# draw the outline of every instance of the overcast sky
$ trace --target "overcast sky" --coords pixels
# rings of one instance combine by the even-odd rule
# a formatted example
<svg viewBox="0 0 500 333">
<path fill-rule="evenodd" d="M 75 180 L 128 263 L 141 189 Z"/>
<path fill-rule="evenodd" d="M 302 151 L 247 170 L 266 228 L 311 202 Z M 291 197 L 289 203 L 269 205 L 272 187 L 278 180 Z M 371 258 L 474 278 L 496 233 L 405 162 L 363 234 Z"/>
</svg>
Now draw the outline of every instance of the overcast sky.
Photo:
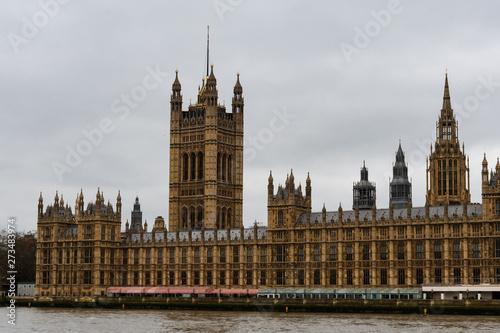
<svg viewBox="0 0 500 333">
<path fill-rule="evenodd" d="M 309 171 L 312 182 L 313 211 L 319 211 L 325 202 L 327 210 L 352 209 L 352 182 L 359 180 L 359 172 L 364 160 L 377 187 L 377 207 L 388 208 L 388 187 L 399 139 L 405 152 L 413 185 L 413 206 L 422 206 L 425 201 L 425 158 L 429 153 L 429 144 L 435 141 L 435 126 L 442 104 L 445 73 L 447 68 L 452 102 L 459 124 L 459 139 L 470 158 L 472 202 L 481 202 L 480 165 L 485 151 L 492 168 L 500 150 L 500 138 L 498 109 L 500 105 L 500 37 L 499 4 L 493 1 L 459 3 L 455 1 L 249 1 L 233 0 L 199 1 L 93 1 L 60 3 L 53 0 L 35 1 L 0 1 L 0 40 L 0 112 L 1 154 L 0 228 L 6 228 L 8 217 L 16 217 L 18 230 L 36 229 L 38 194 L 43 191 L 44 205 L 52 203 L 56 189 L 74 209 L 76 195 L 82 187 L 86 202 L 94 201 L 98 185 L 114 206 L 120 189 L 123 203 L 123 226 L 130 213 L 136 193 L 140 196 L 144 219 L 151 223 L 157 215 L 168 217 L 169 162 L 169 100 L 176 67 L 179 71 L 185 110 L 195 96 L 206 67 L 206 26 L 210 24 L 210 57 L 217 80 L 220 101 L 229 106 L 238 70 L 245 101 L 244 223 L 248 227 L 255 221 L 267 223 L 267 179 L 271 168 L 277 187 L 293 168 L 296 183 L 304 183 Z"/>
</svg>

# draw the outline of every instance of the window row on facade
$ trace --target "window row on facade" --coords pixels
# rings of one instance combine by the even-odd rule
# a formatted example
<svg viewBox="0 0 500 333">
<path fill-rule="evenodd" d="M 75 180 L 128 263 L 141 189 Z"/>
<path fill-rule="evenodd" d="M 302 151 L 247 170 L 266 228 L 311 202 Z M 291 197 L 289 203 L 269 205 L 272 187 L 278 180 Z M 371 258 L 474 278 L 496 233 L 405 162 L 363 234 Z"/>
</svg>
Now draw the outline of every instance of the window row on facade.
<svg viewBox="0 0 500 333">
<path fill-rule="evenodd" d="M 468 268 L 456 267 L 447 268 L 439 267 L 432 268 L 419 267 L 415 268 L 359 268 L 295 269 L 260 269 L 178 270 L 132 270 L 123 272 L 119 271 L 102 271 L 95 272 L 91 270 L 56 271 L 42 270 L 42 285 L 57 284 L 61 286 L 68 285 L 91 285 L 154 286 L 263 286 L 269 285 L 284 286 L 330 286 L 334 287 L 355 286 L 413 285 L 450 283 L 461 284 L 500 283 L 500 267 L 493 268 L 493 277 L 489 279 L 488 267 L 472 267 Z"/>
</svg>

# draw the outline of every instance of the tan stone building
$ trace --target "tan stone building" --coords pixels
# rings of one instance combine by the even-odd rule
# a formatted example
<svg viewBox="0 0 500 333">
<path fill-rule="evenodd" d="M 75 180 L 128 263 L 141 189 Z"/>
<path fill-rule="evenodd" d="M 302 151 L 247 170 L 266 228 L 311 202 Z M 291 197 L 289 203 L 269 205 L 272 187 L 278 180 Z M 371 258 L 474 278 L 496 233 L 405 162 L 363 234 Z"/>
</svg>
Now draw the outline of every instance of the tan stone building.
<svg viewBox="0 0 500 333">
<path fill-rule="evenodd" d="M 150 232 L 146 223 L 142 226 L 139 199 L 135 202 L 132 214 L 132 227 L 126 222 L 125 232 L 121 232 L 121 198 L 118 194 L 115 208 L 105 203 L 102 193 L 98 189 L 95 202 L 84 207 L 83 192 L 76 196 L 75 214 L 56 194 L 53 204 L 44 208 L 41 195 L 38 208 L 38 230 L 36 296 L 102 296 L 110 286 L 206 286 L 216 288 L 310 287 L 321 288 L 418 287 L 423 284 L 461 284 L 500 283 L 500 189 L 498 182 L 500 164 L 497 160 L 495 172 L 489 173 L 486 155 L 482 167 L 482 203 L 470 203 L 468 172 L 464 152 L 460 147 L 446 78 L 443 108 L 439 117 L 436 142 L 432 151 L 427 170 L 430 180 L 425 207 L 412 207 L 408 183 L 402 183 L 404 191 L 394 190 L 407 196 L 405 208 L 394 208 L 391 200 L 388 209 L 377 209 L 374 200 L 371 208 L 363 209 L 356 203 L 353 210 L 343 211 L 341 206 L 335 211 L 311 212 L 312 190 L 311 179 L 307 176 L 305 190 L 296 185 L 293 171 L 288 175 L 284 186 L 275 187 L 271 174 L 268 183 L 268 226 L 242 227 L 243 90 L 237 78 L 231 113 L 217 103 L 216 82 L 213 69 L 199 90 L 197 102 L 182 112 L 181 88 L 177 75 L 172 88 L 171 107 L 170 192 L 168 231 L 163 217 L 157 217 Z M 401 146 L 396 156 L 399 164 L 405 166 Z"/>
</svg>

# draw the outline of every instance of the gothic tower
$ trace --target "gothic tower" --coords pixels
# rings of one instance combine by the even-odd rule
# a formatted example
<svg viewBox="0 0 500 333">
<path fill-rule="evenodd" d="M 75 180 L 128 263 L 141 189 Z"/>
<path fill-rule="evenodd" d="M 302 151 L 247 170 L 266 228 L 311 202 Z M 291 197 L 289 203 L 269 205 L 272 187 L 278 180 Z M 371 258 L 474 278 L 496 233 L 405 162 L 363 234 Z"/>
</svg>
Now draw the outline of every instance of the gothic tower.
<svg viewBox="0 0 500 333">
<path fill-rule="evenodd" d="M 470 184 L 468 161 L 464 153 L 464 145 L 461 150 L 458 138 L 458 126 L 451 106 L 447 75 L 446 73 L 443 102 L 443 106 L 436 127 L 436 141 L 434 145 L 434 152 L 431 145 L 431 153 L 428 161 L 427 170 L 427 203 L 432 206 L 436 205 L 470 203 L 469 182 Z"/>
<path fill-rule="evenodd" d="M 305 193 L 303 193 L 301 183 L 296 187 L 292 169 L 285 182 L 285 186 L 279 185 L 274 193 L 274 180 L 271 172 L 268 181 L 268 229 L 271 230 L 289 228 L 294 228 L 297 221 L 306 223 L 310 222 L 311 204 L 311 179 L 307 174 Z"/>
<path fill-rule="evenodd" d="M 137 195 L 134 204 L 134 208 L 132 212 L 131 213 L 131 225 L 130 229 L 134 231 L 139 232 L 143 230 L 142 221 L 142 213 L 138 196 Z"/>
<path fill-rule="evenodd" d="M 218 103 L 218 92 L 216 86 L 216 79 L 211 65 L 210 75 L 203 79 L 202 89 L 198 89 L 196 104 L 190 104 L 187 110 L 182 110 L 181 85 L 178 78 L 178 70 L 172 87 L 170 131 L 170 187 L 169 210 L 169 230 L 183 230 L 191 228 L 236 228 L 242 226 L 243 174 L 243 115 L 244 101 L 238 73 L 233 93 L 232 110 L 227 112 L 225 106 Z"/>
<path fill-rule="evenodd" d="M 393 178 L 390 184 L 390 199 L 393 205 L 393 208 L 396 209 L 406 208 L 409 202 L 411 204 L 411 184 L 408 178 L 408 168 L 405 162 L 405 157 L 400 142 L 399 147 L 396 156 L 396 161 L 393 167 Z"/>
<path fill-rule="evenodd" d="M 376 190 L 375 183 L 368 181 L 368 171 L 365 165 L 364 161 L 360 173 L 360 181 L 353 185 L 353 209 L 356 209 L 356 205 L 361 209 L 372 209 L 372 207 L 375 203 L 376 195 Z"/>
</svg>

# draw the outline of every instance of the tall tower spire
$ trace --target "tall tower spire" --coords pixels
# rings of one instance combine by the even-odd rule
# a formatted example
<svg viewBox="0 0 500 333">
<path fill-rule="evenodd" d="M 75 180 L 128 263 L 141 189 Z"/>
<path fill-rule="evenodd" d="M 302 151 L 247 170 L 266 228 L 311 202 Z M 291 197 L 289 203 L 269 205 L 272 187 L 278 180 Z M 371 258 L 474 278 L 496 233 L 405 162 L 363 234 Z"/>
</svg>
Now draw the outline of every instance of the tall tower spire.
<svg viewBox="0 0 500 333">
<path fill-rule="evenodd" d="M 427 170 L 430 185 L 427 196 L 430 206 L 449 204 L 460 204 L 464 201 L 470 203 L 469 182 L 469 168 L 466 162 L 466 157 L 462 146 L 462 150 L 458 138 L 458 125 L 451 106 L 447 74 L 446 71 L 445 78 L 445 84 L 443 100 L 443 106 L 437 123 L 436 134 L 435 150 L 431 152 L 429 159 L 429 166 Z"/>
<path fill-rule="evenodd" d="M 447 71 L 446 69 L 445 78 L 445 83 L 443 101 L 443 110 L 450 110 L 451 108 L 450 96 L 448 82 L 447 75 Z"/>
</svg>

